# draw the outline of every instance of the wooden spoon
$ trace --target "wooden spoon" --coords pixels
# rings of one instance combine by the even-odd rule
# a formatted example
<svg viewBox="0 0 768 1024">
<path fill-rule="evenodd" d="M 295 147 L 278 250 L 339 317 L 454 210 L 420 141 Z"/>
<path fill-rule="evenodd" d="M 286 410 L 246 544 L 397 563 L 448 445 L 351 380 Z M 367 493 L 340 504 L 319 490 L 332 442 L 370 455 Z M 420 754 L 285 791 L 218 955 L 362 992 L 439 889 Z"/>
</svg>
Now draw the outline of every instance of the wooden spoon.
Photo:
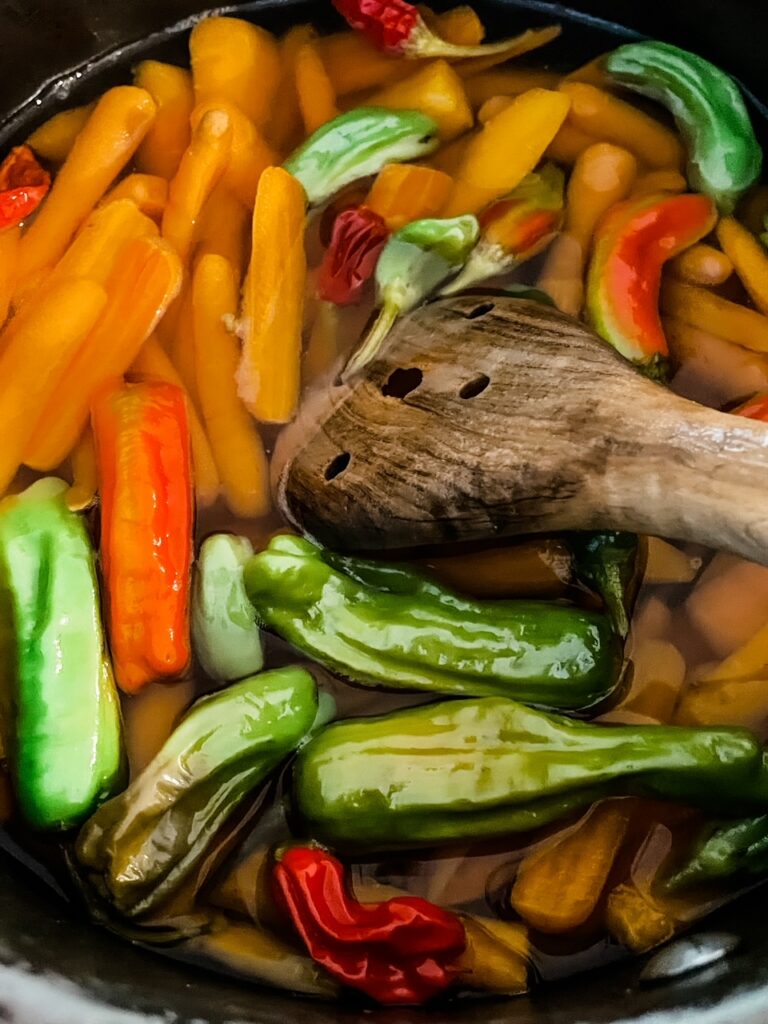
<svg viewBox="0 0 768 1024">
<path fill-rule="evenodd" d="M 306 401 L 297 421 L 283 433 L 275 458 L 275 484 L 281 509 L 291 524 L 335 549 L 374 551 L 558 530 L 612 528 L 698 542 L 768 564 L 768 425 L 694 405 L 647 379 L 581 323 L 541 304 L 507 297 L 462 297 L 435 302 L 402 319 L 361 378 L 319 390 Z"/>
</svg>

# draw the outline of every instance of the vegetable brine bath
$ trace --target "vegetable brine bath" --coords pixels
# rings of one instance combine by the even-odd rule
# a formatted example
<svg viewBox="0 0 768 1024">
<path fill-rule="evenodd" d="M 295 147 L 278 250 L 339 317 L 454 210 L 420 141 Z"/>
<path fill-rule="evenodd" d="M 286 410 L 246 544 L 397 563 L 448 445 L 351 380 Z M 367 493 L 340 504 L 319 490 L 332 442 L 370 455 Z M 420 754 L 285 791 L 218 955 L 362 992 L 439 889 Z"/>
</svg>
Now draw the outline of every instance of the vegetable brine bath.
<svg viewBox="0 0 768 1024">
<path fill-rule="evenodd" d="M 4 677 L 0 685 L 0 831 L 52 870 L 74 904 L 125 939 L 245 979 L 324 999 L 418 1005 L 469 993 L 510 995 L 666 942 L 768 873 L 768 568 L 676 541 L 593 530 L 407 553 L 394 562 L 328 550 L 290 530 L 272 503 L 269 460 L 281 427 L 293 420 L 306 390 L 364 377 L 399 321 L 430 298 L 477 289 L 550 305 L 585 321 L 640 372 L 700 403 L 768 423 L 768 186 L 760 184 L 762 154 L 737 85 L 706 60 L 661 42 L 633 42 L 569 72 L 552 70 L 539 50 L 560 34 L 554 25 L 489 43 L 472 7 L 437 14 L 402 1 L 337 0 L 350 29 L 323 35 L 298 24 L 280 38 L 237 17 L 206 17 L 189 35 L 190 69 L 149 59 L 135 67 L 132 81 L 42 124 L 0 166 L 0 584 Z"/>
</svg>

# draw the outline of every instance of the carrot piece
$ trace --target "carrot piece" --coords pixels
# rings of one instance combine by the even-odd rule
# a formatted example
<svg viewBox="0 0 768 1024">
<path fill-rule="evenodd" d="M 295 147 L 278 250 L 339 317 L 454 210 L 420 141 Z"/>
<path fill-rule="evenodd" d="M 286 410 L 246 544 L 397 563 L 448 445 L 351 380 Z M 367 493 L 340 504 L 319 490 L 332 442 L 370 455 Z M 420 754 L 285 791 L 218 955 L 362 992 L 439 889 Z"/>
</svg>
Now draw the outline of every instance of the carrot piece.
<svg viewBox="0 0 768 1024">
<path fill-rule="evenodd" d="M 756 352 L 768 352 L 768 318 L 762 314 L 721 297 L 701 287 L 689 284 L 669 278 L 661 290 L 661 307 L 664 313 L 676 317 L 693 326 Z"/>
<path fill-rule="evenodd" d="M 429 63 L 408 77 L 373 94 L 367 101 L 368 105 L 396 109 L 417 109 L 431 117 L 437 122 L 440 139 L 445 142 L 450 141 L 472 128 L 474 120 L 461 78 L 447 61 L 441 59 Z"/>
<path fill-rule="evenodd" d="M 670 168 L 679 169 L 683 166 L 685 155 L 683 147 L 677 135 L 650 116 L 632 105 L 605 91 L 583 82 L 565 81 L 558 87 L 571 101 L 569 120 L 573 126 L 604 141 L 611 142 L 629 149 L 651 168 Z"/>
<path fill-rule="evenodd" d="M 459 6 L 439 14 L 420 4 L 419 11 L 428 27 L 443 40 L 458 46 L 476 46 L 481 44 L 485 36 L 485 27 L 474 9 L 466 5 Z"/>
<path fill-rule="evenodd" d="M 220 184 L 213 192 L 204 206 L 198 223 L 196 253 L 197 257 L 208 254 L 220 255 L 227 259 L 234 271 L 239 286 L 242 282 L 244 276 L 248 238 L 251 217 L 249 209 Z"/>
<path fill-rule="evenodd" d="M 245 288 L 245 336 L 242 357 L 238 371 L 238 392 L 252 416 L 265 422 L 287 423 L 295 413 L 299 396 L 302 323 L 306 272 L 306 260 L 304 248 L 305 200 L 303 189 L 296 179 L 280 167 L 266 169 L 260 180 L 253 217 L 252 238 L 252 257 Z"/>
<path fill-rule="evenodd" d="M 425 162 L 428 166 L 452 176 L 456 173 L 464 158 L 468 147 L 476 136 L 476 132 L 470 132 L 443 146 Z"/>
<path fill-rule="evenodd" d="M 556 89 L 561 76 L 544 69 L 514 68 L 503 68 L 474 75 L 465 79 L 464 84 L 467 97 L 473 108 L 478 109 L 490 99 L 494 97 L 514 97 L 533 88 Z"/>
<path fill-rule="evenodd" d="M 575 127 L 567 119 L 563 124 L 546 150 L 546 155 L 561 164 L 570 165 L 574 164 L 585 150 L 594 145 L 600 143 L 599 139 Z"/>
<path fill-rule="evenodd" d="M 304 128 L 305 134 L 310 135 L 323 125 L 337 116 L 339 112 L 334 89 L 317 48 L 312 42 L 307 42 L 296 52 L 294 65 L 295 87 Z"/>
<path fill-rule="evenodd" d="M 340 351 L 339 346 L 339 308 L 335 303 L 320 301 L 317 305 L 311 327 L 302 367 L 302 380 L 306 385 L 326 374 L 334 363 Z"/>
<path fill-rule="evenodd" d="M 96 499 L 98 480 L 94 442 L 91 428 L 89 424 L 85 429 L 70 455 L 70 465 L 73 479 L 72 484 L 66 493 L 65 498 L 68 507 L 73 511 L 81 511 L 93 505 Z"/>
<path fill-rule="evenodd" d="M 0 336 L 0 422 L 4 434 L 0 451 L 0 494 L 6 490 L 23 460 L 24 451 L 39 424 L 46 424 L 45 407 L 56 394 L 63 376 L 85 338 L 105 309 L 107 294 L 98 283 L 82 279 L 66 279 L 46 290 L 35 303 L 31 302 L 13 319 Z"/>
<path fill-rule="evenodd" d="M 208 101 L 227 101 L 236 105 L 259 128 L 263 127 L 272 115 L 280 80 L 281 68 L 278 44 L 272 35 L 264 29 L 242 19 L 213 16 L 200 21 L 192 31 L 189 44 L 196 104 Z"/>
<path fill-rule="evenodd" d="M 744 396 L 768 389 L 768 358 L 734 344 L 668 315 L 664 320 L 664 329 L 674 361 L 678 368 L 672 383 L 676 392 L 697 402 L 719 408 Z"/>
<path fill-rule="evenodd" d="M 201 258 L 195 271 L 193 284 L 194 344 L 198 394 L 227 505 L 234 514 L 243 517 L 264 516 L 270 509 L 269 470 L 262 442 L 255 425 L 237 395 L 236 373 L 240 354 L 239 343 L 225 323 L 234 320 L 238 305 L 238 288 L 232 268 L 222 256 L 208 255 Z"/>
<path fill-rule="evenodd" d="M 477 119 L 480 125 L 484 125 L 494 117 L 512 104 L 513 96 L 493 96 L 484 102 L 477 112 Z"/>
<path fill-rule="evenodd" d="M 667 168 L 648 171 L 643 174 L 639 175 L 632 190 L 631 195 L 633 197 L 661 192 L 669 192 L 678 193 L 687 191 L 688 185 L 686 178 L 677 170 Z"/>
<path fill-rule="evenodd" d="M 717 249 L 704 243 L 697 243 L 670 261 L 669 266 L 670 272 L 687 283 L 708 286 L 715 286 L 723 283 L 732 275 L 734 267 L 729 256 Z"/>
<path fill-rule="evenodd" d="M 124 703 L 124 740 L 132 778 L 145 768 L 161 749 L 196 695 L 195 680 L 177 680 L 172 686 L 160 685 L 150 685 Z"/>
<path fill-rule="evenodd" d="M 753 677 L 765 676 L 768 665 L 768 625 L 764 625 L 759 629 L 744 643 L 712 669 L 704 674 L 701 678 L 706 681 L 731 680 L 741 680 Z M 766 694 L 766 705 L 768 708 L 768 694 Z"/>
<path fill-rule="evenodd" d="M 220 482 L 211 447 L 201 419 L 183 383 L 170 358 L 163 349 L 156 336 L 152 335 L 145 343 L 131 367 L 132 372 L 140 375 L 165 381 L 185 391 L 187 402 L 187 411 L 194 470 L 194 484 L 197 503 L 199 507 L 207 507 L 214 503 L 220 493 Z"/>
<path fill-rule="evenodd" d="M 279 40 L 281 72 L 280 83 L 278 91 L 280 102 L 276 107 L 265 131 L 268 139 L 281 153 L 286 153 L 300 142 L 303 124 L 296 84 L 296 63 L 297 55 L 306 44 L 316 42 L 316 33 L 309 24 L 301 24 L 293 27 Z M 335 88 L 324 62 L 323 69 L 335 98 Z M 316 48 L 321 60 L 323 60 L 319 44 Z"/>
<path fill-rule="evenodd" d="M 173 363 L 194 406 L 199 410 L 193 327 L 193 314 L 191 281 L 186 279 L 178 298 L 168 346 L 168 352 Z"/>
<path fill-rule="evenodd" d="M 625 836 L 629 819 L 629 811 L 624 801 L 612 802 L 608 801 L 597 806 L 569 832 L 527 855 L 520 865 L 510 898 L 513 909 L 531 926 L 544 933 L 562 933 L 577 927 L 585 922 L 593 912 L 605 886 L 616 854 Z"/>
<path fill-rule="evenodd" d="M 562 542 L 550 539 L 535 540 L 463 554 L 424 559 L 420 564 L 446 586 L 478 598 L 539 597 L 554 598 L 565 597 L 568 584 L 572 576 L 572 561 L 570 553 Z"/>
<path fill-rule="evenodd" d="M 478 211 L 491 202 L 510 191 L 535 167 L 565 119 L 570 105 L 568 97 L 557 91 L 533 89 L 516 97 L 512 104 L 487 123 L 468 145 L 461 163 L 456 172 L 456 183 L 442 215 L 449 217 Z"/>
<path fill-rule="evenodd" d="M 176 174 L 182 157 L 189 144 L 191 135 L 190 118 L 194 103 L 194 96 L 191 73 L 187 70 L 170 64 L 147 59 L 138 65 L 134 73 L 134 84 L 144 89 L 152 96 L 157 108 L 155 119 L 136 153 L 136 165 L 139 171 L 169 180 Z"/>
<path fill-rule="evenodd" d="M 674 935 L 678 923 L 662 906 L 651 898 L 650 894 L 640 890 L 635 884 L 630 881 L 619 885 L 609 894 L 606 912 L 606 925 L 611 935 L 624 946 L 636 953 L 643 953 L 668 940 Z"/>
<path fill-rule="evenodd" d="M 561 311 L 572 316 L 578 316 L 583 306 L 585 257 L 583 249 L 579 240 L 567 233 L 561 233 L 554 241 L 550 247 L 536 286 L 550 296 Z"/>
<path fill-rule="evenodd" d="M 27 143 L 37 155 L 53 163 L 59 164 L 64 162 L 72 148 L 76 139 L 88 120 L 96 104 L 92 103 L 62 111 L 50 118 L 35 130 L 27 139 Z"/>
<path fill-rule="evenodd" d="M 187 260 L 193 240 L 196 223 L 203 206 L 226 169 L 230 149 L 232 130 L 230 118 L 224 110 L 209 110 L 202 118 L 193 132 L 190 145 L 182 158 L 177 174 L 171 182 L 161 228 L 162 236 L 177 250 L 183 262 Z"/>
<path fill-rule="evenodd" d="M 702 566 L 702 559 L 689 555 L 675 545 L 657 537 L 648 537 L 646 542 L 647 552 L 643 581 L 644 585 L 680 584 L 693 582 Z"/>
<path fill-rule="evenodd" d="M 192 114 L 191 123 L 194 131 L 209 112 L 222 111 L 229 117 L 232 129 L 229 150 L 224 171 L 221 177 L 221 184 L 232 192 L 245 205 L 252 208 L 254 201 L 259 178 L 264 169 L 277 161 L 277 156 L 272 147 L 268 145 L 255 125 L 233 104 L 221 101 L 205 101 L 196 107 Z"/>
<path fill-rule="evenodd" d="M 564 229 L 579 241 L 585 254 L 589 251 L 596 225 L 611 206 L 627 197 L 635 180 L 637 169 L 637 160 L 628 150 L 608 143 L 597 143 L 584 151 L 577 160 L 568 184 Z"/>
<path fill-rule="evenodd" d="M 675 723 L 695 727 L 728 726 L 747 728 L 764 741 L 768 716 L 768 687 L 766 679 L 749 677 L 735 680 L 718 680 L 696 679 L 689 683 L 684 692 L 675 713 Z"/>
<path fill-rule="evenodd" d="M 108 304 L 104 314 L 77 350 L 52 396 L 43 409 L 38 425 L 24 451 L 24 462 L 34 469 L 49 470 L 60 464 L 74 447 L 88 420 L 90 404 L 96 391 L 108 380 L 125 372 L 179 290 L 182 270 L 177 256 L 167 244 L 158 238 L 140 238 L 128 243 L 119 256 L 107 286 Z"/>
<path fill-rule="evenodd" d="M 557 38 L 562 32 L 560 25 L 552 25 L 526 31 L 512 41 L 508 49 L 486 56 L 459 60 L 456 64 L 456 69 L 463 79 L 489 70 L 514 58 L 540 48 Z"/>
<path fill-rule="evenodd" d="M 168 184 L 165 178 L 155 175 L 136 173 L 124 178 L 106 195 L 101 205 L 106 205 L 121 199 L 128 199 L 135 203 L 139 210 L 154 221 L 160 221 L 163 215 L 168 195 Z"/>
<path fill-rule="evenodd" d="M 570 72 L 565 76 L 564 81 L 569 82 L 585 83 L 598 88 L 604 89 L 611 85 L 611 81 L 606 74 L 604 70 L 604 60 L 606 55 L 604 54 L 593 59 Z"/>
<path fill-rule="evenodd" d="M 17 226 L 0 232 L 0 329 L 4 325 L 10 310 L 11 300 L 14 290 L 16 271 L 16 261 L 21 234 L 21 228 Z"/>
<path fill-rule="evenodd" d="M 382 86 L 408 76 L 413 70 L 413 62 L 385 54 L 378 50 L 359 33 L 352 31 L 344 31 L 319 38 L 316 44 L 335 93 L 339 97 Z"/>
<path fill-rule="evenodd" d="M 753 302 L 763 314 L 768 314 L 768 256 L 763 245 L 744 227 L 733 218 L 722 218 L 716 227 L 716 234 L 725 255 L 731 262 L 737 274 Z"/>
<path fill-rule="evenodd" d="M 22 282 L 28 276 L 54 263 L 61 257 L 74 234 L 123 168 L 129 162 L 150 126 L 155 115 L 155 104 L 145 90 L 130 86 L 120 86 L 106 92 L 99 101 L 55 179 L 52 189 L 36 218 L 24 236 L 20 247 L 18 279 Z"/>
<path fill-rule="evenodd" d="M 365 206 L 381 216 L 390 230 L 394 231 L 414 220 L 435 217 L 439 214 L 447 199 L 453 184 L 450 176 L 436 169 L 413 164 L 388 164 L 379 172 L 364 202 Z"/>
<path fill-rule="evenodd" d="M 466 948 L 456 962 L 455 966 L 463 984 L 473 988 L 508 995 L 520 994 L 528 990 L 528 971 L 529 949 L 527 930 L 521 923 L 467 915 L 462 915 L 462 922 L 465 928 Z"/>
</svg>

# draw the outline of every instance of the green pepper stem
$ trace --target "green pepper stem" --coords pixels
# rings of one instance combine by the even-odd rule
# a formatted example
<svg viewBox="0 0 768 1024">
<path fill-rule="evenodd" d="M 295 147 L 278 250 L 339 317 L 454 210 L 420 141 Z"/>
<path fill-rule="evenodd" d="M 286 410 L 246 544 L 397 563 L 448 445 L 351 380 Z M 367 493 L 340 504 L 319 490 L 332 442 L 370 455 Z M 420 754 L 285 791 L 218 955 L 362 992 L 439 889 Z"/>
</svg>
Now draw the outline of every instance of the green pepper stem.
<svg viewBox="0 0 768 1024">
<path fill-rule="evenodd" d="M 439 294 L 443 296 L 454 295 L 461 291 L 466 290 L 474 285 L 512 269 L 517 265 L 518 261 L 498 245 L 485 243 L 482 239 L 469 256 L 464 266 L 456 276 L 442 288 Z"/>
<path fill-rule="evenodd" d="M 355 375 L 365 368 L 375 357 L 401 312 L 400 307 L 386 302 L 382 307 L 376 320 L 361 344 L 352 355 L 342 373 L 342 380 L 346 383 Z"/>
</svg>

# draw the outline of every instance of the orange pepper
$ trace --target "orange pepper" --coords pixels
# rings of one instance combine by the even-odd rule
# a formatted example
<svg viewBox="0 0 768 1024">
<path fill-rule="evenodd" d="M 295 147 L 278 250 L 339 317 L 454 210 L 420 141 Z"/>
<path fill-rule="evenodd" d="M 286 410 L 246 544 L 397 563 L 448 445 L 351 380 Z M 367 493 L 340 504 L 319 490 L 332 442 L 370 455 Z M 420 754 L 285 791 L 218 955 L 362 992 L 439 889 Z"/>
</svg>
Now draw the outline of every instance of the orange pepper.
<svg viewBox="0 0 768 1024">
<path fill-rule="evenodd" d="M 156 238 L 140 238 L 128 243 L 121 252 L 107 286 L 108 304 L 101 318 L 78 348 L 50 399 L 41 410 L 40 420 L 24 452 L 24 462 L 35 469 L 48 470 L 60 465 L 74 447 L 86 424 L 93 395 L 104 382 L 125 372 L 179 290 L 181 282 L 181 266 L 177 256 L 165 242 Z"/>
<path fill-rule="evenodd" d="M 62 111 L 49 119 L 37 128 L 27 139 L 27 143 L 38 155 L 52 163 L 61 164 L 67 158 L 78 135 L 87 122 L 96 103 L 86 105 Z"/>
<path fill-rule="evenodd" d="M 585 254 L 589 251 L 596 225 L 609 208 L 627 197 L 630 192 L 637 173 L 637 163 L 635 157 L 627 150 L 609 143 L 597 143 L 584 151 L 577 160 L 568 184 L 564 229 L 579 241 Z"/>
<path fill-rule="evenodd" d="M 709 245 L 702 243 L 697 243 L 670 261 L 669 268 L 671 273 L 688 283 L 713 287 L 722 284 L 731 276 L 734 268 L 730 258 L 723 252 Z"/>
<path fill-rule="evenodd" d="M 585 83 L 603 89 L 610 85 L 611 81 L 605 73 L 604 68 L 604 60 L 606 55 L 604 54 L 593 59 L 569 73 L 565 76 L 564 81 L 569 82 Z"/>
<path fill-rule="evenodd" d="M 756 352 L 768 352 L 768 317 L 747 307 L 721 297 L 704 288 L 670 278 L 666 282 L 661 291 L 661 307 L 663 312 L 679 319 L 690 325 Z"/>
<path fill-rule="evenodd" d="M 248 238 L 251 217 L 249 209 L 220 184 L 213 192 L 203 208 L 197 227 L 196 258 L 209 254 L 224 256 L 233 268 L 239 286 L 243 280 L 247 255 Z"/>
<path fill-rule="evenodd" d="M 746 228 L 733 218 L 728 217 L 720 220 L 716 229 L 717 237 L 725 255 L 731 262 L 735 271 L 756 307 L 764 314 L 768 314 L 768 256 L 764 247 Z"/>
<path fill-rule="evenodd" d="M 232 129 L 229 152 L 224 171 L 221 177 L 221 184 L 235 195 L 245 205 L 252 208 L 254 201 L 259 178 L 264 169 L 276 162 L 277 156 L 272 148 L 264 139 L 254 124 L 233 104 L 222 101 L 206 101 L 196 107 L 191 118 L 192 129 L 196 129 L 206 114 L 216 111 L 223 111 L 229 117 Z"/>
<path fill-rule="evenodd" d="M 435 217 L 439 214 L 447 199 L 453 184 L 450 176 L 439 170 L 414 164 L 388 164 L 379 172 L 363 205 L 380 215 L 391 231 L 395 231 L 406 224 L 419 219 Z"/>
<path fill-rule="evenodd" d="M 442 59 L 428 63 L 408 77 L 373 94 L 367 101 L 366 105 L 405 110 L 414 109 L 422 111 L 437 122 L 440 139 L 444 142 L 450 141 L 472 128 L 474 120 L 462 81 L 448 62 Z"/>
<path fill-rule="evenodd" d="M 9 313 L 15 283 L 16 261 L 21 234 L 21 228 L 17 226 L 0 232 L 0 329 L 4 325 Z"/>
<path fill-rule="evenodd" d="M 511 67 L 498 70 L 494 70 L 474 75 L 466 79 L 464 83 L 467 97 L 474 109 L 478 109 L 493 97 L 513 97 L 534 88 L 556 89 L 561 77 L 555 73 L 544 69 L 518 68 Z"/>
<path fill-rule="evenodd" d="M 304 248 L 305 196 L 301 184 L 280 167 L 266 169 L 260 181 L 254 210 L 252 233 L 252 258 L 244 291 L 245 334 L 242 357 L 238 371 L 238 392 L 252 416 L 265 422 L 283 423 L 289 421 L 295 413 L 299 398 L 303 307 L 306 276 L 306 260 Z"/>
<path fill-rule="evenodd" d="M 111 381 L 93 397 L 92 420 L 101 492 L 101 560 L 105 583 L 111 652 L 117 683 L 125 692 L 134 693 L 155 680 L 181 676 L 190 662 L 188 594 L 193 552 L 192 543 L 193 509 L 189 441 L 185 396 L 180 389 L 160 380 L 129 383 Z"/>
<path fill-rule="evenodd" d="M 153 123 L 136 153 L 136 166 L 139 171 L 170 180 L 176 175 L 181 159 L 189 144 L 191 135 L 190 118 L 194 104 L 194 95 L 191 74 L 188 70 L 154 60 L 140 62 L 134 73 L 134 84 L 146 90 L 152 96 L 158 112 Z"/>
<path fill-rule="evenodd" d="M 141 212 L 155 221 L 160 221 L 163 215 L 168 195 L 168 184 L 165 178 L 155 175 L 135 173 L 129 175 L 120 181 L 105 197 L 101 205 L 106 205 L 121 199 L 128 199 L 135 203 Z"/>
<path fill-rule="evenodd" d="M 308 384 L 323 376 L 334 363 L 339 353 L 340 330 L 339 321 L 339 308 L 335 303 L 322 301 L 317 304 L 302 365 L 302 382 Z"/>
<path fill-rule="evenodd" d="M 90 423 L 84 430 L 70 456 L 70 465 L 72 476 L 72 484 L 66 493 L 65 498 L 68 507 L 73 511 L 81 511 L 93 505 L 96 499 L 98 483 L 95 448 Z"/>
<path fill-rule="evenodd" d="M 297 50 L 294 63 L 295 87 L 304 128 L 305 135 L 311 135 L 324 124 L 336 117 L 339 113 L 334 89 L 317 48 L 312 42 L 307 42 Z"/>
</svg>

